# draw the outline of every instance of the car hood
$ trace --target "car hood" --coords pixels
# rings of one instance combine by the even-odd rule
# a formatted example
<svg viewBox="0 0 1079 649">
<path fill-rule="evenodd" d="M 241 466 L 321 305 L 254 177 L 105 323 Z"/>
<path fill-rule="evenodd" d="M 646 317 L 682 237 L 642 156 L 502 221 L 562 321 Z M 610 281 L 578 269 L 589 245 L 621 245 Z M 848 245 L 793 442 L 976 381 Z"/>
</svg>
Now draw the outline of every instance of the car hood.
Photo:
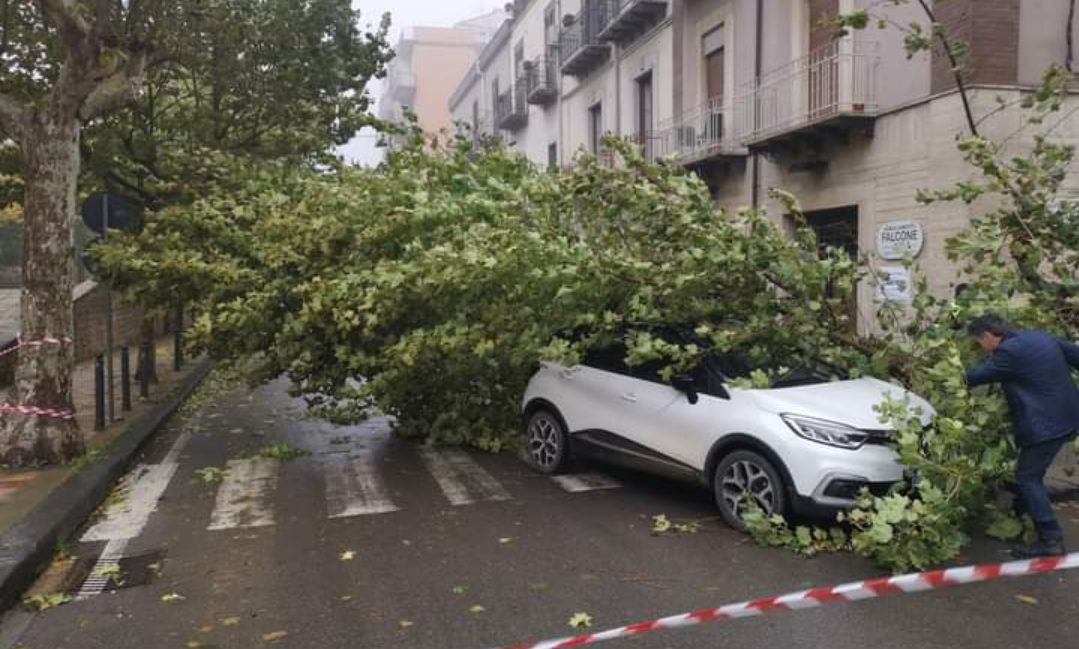
<svg viewBox="0 0 1079 649">
<path fill-rule="evenodd" d="M 777 414 L 793 414 L 833 421 L 864 430 L 883 430 L 891 427 L 881 422 L 876 408 L 890 398 L 896 401 L 908 396 L 912 412 L 916 413 L 923 425 L 929 423 L 935 413 L 931 405 L 924 399 L 900 387 L 872 378 L 853 379 L 806 386 L 748 391 L 761 407 Z"/>
</svg>

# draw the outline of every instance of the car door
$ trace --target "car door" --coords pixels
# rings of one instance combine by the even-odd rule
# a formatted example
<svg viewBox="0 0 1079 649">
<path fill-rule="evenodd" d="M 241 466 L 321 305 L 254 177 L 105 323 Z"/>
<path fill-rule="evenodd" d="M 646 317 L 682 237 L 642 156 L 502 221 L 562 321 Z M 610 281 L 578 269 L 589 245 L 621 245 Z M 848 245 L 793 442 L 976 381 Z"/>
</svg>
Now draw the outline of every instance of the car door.
<svg viewBox="0 0 1079 649">
<path fill-rule="evenodd" d="M 632 397 L 634 380 L 624 362 L 625 350 L 619 343 L 590 351 L 580 365 L 559 369 L 559 381 L 563 386 L 562 393 L 566 395 L 563 413 L 571 433 L 589 433 L 602 432 L 620 436 L 624 435 L 631 416 L 626 407 Z"/>
<path fill-rule="evenodd" d="M 630 435 L 633 440 L 663 457 L 698 472 L 703 471 L 708 452 L 724 430 L 724 422 L 733 420 L 738 409 L 717 375 L 703 365 L 692 372 L 699 402 L 692 404 L 686 393 L 675 389 L 660 376 L 663 363 L 649 363 L 634 369 L 639 385 L 635 391 L 635 414 Z"/>
</svg>

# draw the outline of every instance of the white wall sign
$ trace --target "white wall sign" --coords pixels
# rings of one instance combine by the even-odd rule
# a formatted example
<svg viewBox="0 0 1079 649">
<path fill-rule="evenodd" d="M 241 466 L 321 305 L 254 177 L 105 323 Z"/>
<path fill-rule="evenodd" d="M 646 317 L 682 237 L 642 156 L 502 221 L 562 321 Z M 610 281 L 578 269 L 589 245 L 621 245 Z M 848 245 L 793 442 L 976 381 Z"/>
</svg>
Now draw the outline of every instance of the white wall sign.
<svg viewBox="0 0 1079 649">
<path fill-rule="evenodd" d="M 883 302 L 892 302 L 906 304 L 911 304 L 913 296 L 912 276 L 910 270 L 904 267 L 884 267 L 877 270 L 878 279 L 877 292 L 877 300 Z"/>
<path fill-rule="evenodd" d="M 877 239 L 877 251 L 884 260 L 899 260 L 906 256 L 917 257 L 923 249 L 924 243 L 924 230 L 921 224 L 913 221 L 896 221 L 883 224 L 878 230 Z"/>
</svg>

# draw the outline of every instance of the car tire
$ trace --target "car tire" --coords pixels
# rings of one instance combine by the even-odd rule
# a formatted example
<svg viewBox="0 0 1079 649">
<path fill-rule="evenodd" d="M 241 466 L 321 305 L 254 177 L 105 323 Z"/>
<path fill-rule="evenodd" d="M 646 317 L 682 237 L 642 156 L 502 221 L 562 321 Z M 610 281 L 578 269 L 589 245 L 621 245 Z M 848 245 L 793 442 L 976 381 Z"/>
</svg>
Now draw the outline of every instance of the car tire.
<svg viewBox="0 0 1079 649">
<path fill-rule="evenodd" d="M 540 408 L 530 413 L 526 425 L 526 459 L 530 466 L 541 473 L 553 475 L 563 472 L 570 466 L 570 456 L 569 435 L 560 417 L 548 409 Z"/>
<path fill-rule="evenodd" d="M 713 476 L 713 491 L 720 514 L 725 523 L 736 530 L 745 531 L 745 524 L 742 518 L 743 494 L 748 494 L 760 507 L 766 515 L 777 514 L 784 517 L 787 512 L 787 489 L 779 472 L 770 460 L 755 452 L 746 450 L 738 450 L 727 455 L 719 462 Z"/>
</svg>

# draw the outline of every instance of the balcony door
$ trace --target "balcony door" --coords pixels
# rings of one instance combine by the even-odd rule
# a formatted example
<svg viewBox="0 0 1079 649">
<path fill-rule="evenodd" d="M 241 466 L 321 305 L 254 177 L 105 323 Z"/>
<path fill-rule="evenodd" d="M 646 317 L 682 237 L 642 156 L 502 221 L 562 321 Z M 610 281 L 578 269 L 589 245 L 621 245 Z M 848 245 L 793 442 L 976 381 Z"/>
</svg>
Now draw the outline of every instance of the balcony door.
<svg viewBox="0 0 1079 649">
<path fill-rule="evenodd" d="M 703 121 L 701 125 L 701 144 L 709 148 L 716 146 L 722 141 L 724 128 L 723 119 L 723 107 L 725 102 L 726 66 L 726 52 L 724 40 L 724 25 L 721 25 L 703 36 L 702 49 L 704 56 L 705 95 L 706 103 L 702 113 Z"/>
<path fill-rule="evenodd" d="M 809 120 L 815 120 L 837 114 L 839 107 L 839 50 L 833 23 L 839 13 L 839 0 L 808 0 L 809 8 L 809 57 L 806 64 L 809 68 L 808 80 Z"/>
<path fill-rule="evenodd" d="M 642 148 L 643 155 L 648 159 L 654 159 L 656 154 L 653 144 L 654 116 L 654 100 L 652 71 L 648 71 L 637 79 L 637 130 L 638 143 Z"/>
</svg>

